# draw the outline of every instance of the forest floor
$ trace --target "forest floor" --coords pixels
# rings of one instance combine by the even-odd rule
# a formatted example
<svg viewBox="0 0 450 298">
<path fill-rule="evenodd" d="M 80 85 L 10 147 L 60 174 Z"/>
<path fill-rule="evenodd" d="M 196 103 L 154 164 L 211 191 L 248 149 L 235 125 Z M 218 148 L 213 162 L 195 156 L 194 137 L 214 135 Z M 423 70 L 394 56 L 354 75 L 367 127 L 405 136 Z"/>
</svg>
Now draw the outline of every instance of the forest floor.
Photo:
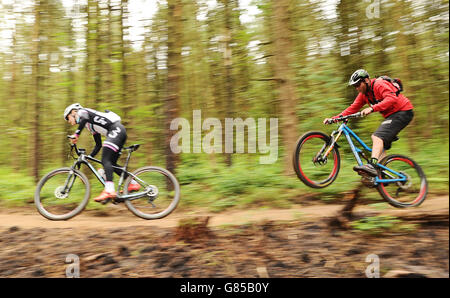
<svg viewBox="0 0 450 298">
<path fill-rule="evenodd" d="M 239 277 L 366 277 L 366 271 L 375 254 L 379 261 L 380 277 L 418 276 L 433 277 L 449 277 L 449 195 L 434 196 L 430 195 L 421 206 L 409 209 L 397 209 L 392 207 L 358 204 L 353 208 L 350 219 L 342 215 L 342 210 L 350 198 L 344 198 L 341 204 L 329 204 L 313 201 L 287 209 L 258 209 L 230 211 L 215 213 L 202 210 L 188 211 L 175 210 L 170 216 L 159 220 L 147 221 L 136 217 L 122 205 L 111 205 L 103 211 L 86 211 L 69 221 L 50 221 L 44 218 L 32 207 L 9 208 L 0 210 L 0 277 L 66 277 L 66 273 L 70 272 L 74 255 L 78 258 L 80 277 L 179 277 L 202 278 Z M 388 228 L 369 226 L 367 230 L 358 229 L 358 219 L 378 217 L 399 220 Z"/>
</svg>

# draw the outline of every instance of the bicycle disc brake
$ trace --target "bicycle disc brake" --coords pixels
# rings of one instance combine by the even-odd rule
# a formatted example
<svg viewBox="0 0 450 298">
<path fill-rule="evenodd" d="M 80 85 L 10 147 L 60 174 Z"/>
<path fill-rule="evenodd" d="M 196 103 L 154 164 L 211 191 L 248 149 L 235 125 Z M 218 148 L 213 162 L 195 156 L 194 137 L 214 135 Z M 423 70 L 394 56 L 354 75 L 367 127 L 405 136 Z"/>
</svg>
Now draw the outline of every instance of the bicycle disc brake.
<svg viewBox="0 0 450 298">
<path fill-rule="evenodd" d="M 327 163 L 327 159 L 326 157 L 324 158 L 321 156 L 317 157 L 313 157 L 312 161 L 314 164 L 315 165 L 319 165 L 321 166 L 326 164 Z"/>
<path fill-rule="evenodd" d="M 56 198 L 60 199 L 64 199 L 68 197 L 68 192 L 64 192 L 65 187 L 64 186 L 60 186 L 56 188 L 54 194 Z"/>
<path fill-rule="evenodd" d="M 153 207 L 157 207 L 153 204 L 153 202 L 157 197 L 159 193 L 159 191 L 157 187 L 153 185 L 149 185 L 146 189 L 146 194 L 149 198 L 148 197 L 148 201 Z"/>
<path fill-rule="evenodd" d="M 399 188 L 399 189 L 406 190 L 411 187 L 412 184 L 411 177 L 409 174 L 402 172 L 399 173 L 405 176 L 406 176 L 406 181 L 402 181 L 396 182 L 396 183 Z"/>
</svg>

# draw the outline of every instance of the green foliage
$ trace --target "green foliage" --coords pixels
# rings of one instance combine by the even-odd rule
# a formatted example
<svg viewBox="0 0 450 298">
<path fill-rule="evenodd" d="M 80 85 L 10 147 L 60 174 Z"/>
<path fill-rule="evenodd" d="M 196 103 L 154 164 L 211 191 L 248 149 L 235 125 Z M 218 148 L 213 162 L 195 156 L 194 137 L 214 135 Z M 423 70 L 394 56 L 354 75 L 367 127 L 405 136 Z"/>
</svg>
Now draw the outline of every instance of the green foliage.
<svg viewBox="0 0 450 298">
<path fill-rule="evenodd" d="M 352 227 L 356 229 L 364 232 L 368 232 L 372 234 L 378 234 L 391 229 L 401 222 L 396 217 L 383 215 L 383 216 L 366 217 L 355 222 L 351 223 Z"/>
<path fill-rule="evenodd" d="M 36 186 L 33 180 L 30 176 L 18 171 L 13 170 L 8 168 L 0 168 L 0 200 L 1 202 L 11 206 L 23 206 L 24 204 L 34 202 L 34 193 Z"/>
<path fill-rule="evenodd" d="M 392 216 L 384 215 L 378 215 L 380 216 L 366 217 L 351 223 L 351 226 L 355 229 L 367 233 L 375 235 L 382 234 L 386 232 L 395 231 L 401 231 L 405 232 L 415 230 L 416 226 L 412 224 L 406 224 L 396 217 Z"/>
<path fill-rule="evenodd" d="M 403 79 L 406 94 L 414 105 L 415 117 L 389 152 L 409 155 L 422 167 L 428 178 L 430 193 L 448 193 L 449 172 L 448 37 L 448 1 L 405 1 L 383 2 L 381 17 L 370 19 L 365 15 L 368 3 L 343 1 L 332 7 L 324 7 L 325 1 L 288 1 L 289 15 L 285 15 L 292 45 L 290 64 L 282 67 L 291 68 L 298 126 L 284 128 L 282 108 L 284 103 L 279 101 L 280 78 L 275 78 L 275 54 L 273 25 L 275 16 L 273 0 L 254 0 L 250 2 L 259 10 L 251 22 L 244 22 L 242 1 L 228 0 L 228 14 L 223 0 L 212 6 L 206 1 L 173 1 L 182 6 L 181 59 L 177 65 L 179 84 L 177 115 L 191 120 L 192 110 L 201 108 L 203 116 L 216 117 L 222 121 L 227 117 L 279 118 L 279 135 L 284 136 L 284 129 L 294 130 L 298 136 L 310 130 L 319 130 L 329 133 L 336 127 L 322 125 L 323 118 L 336 115 L 346 108 L 356 96 L 355 90 L 346 86 L 349 74 L 357 68 L 364 67 L 373 75 L 384 74 Z M 165 167 L 168 141 L 167 117 L 168 77 L 169 58 L 168 23 L 169 4 L 158 0 L 158 8 L 151 20 L 145 20 L 145 29 L 138 42 L 123 34 L 122 23 L 128 23 L 129 14 L 119 15 L 121 5 L 126 5 L 126 1 L 114 3 L 112 13 L 107 6 L 90 1 L 91 10 L 100 9 L 99 14 L 74 13 L 84 9 L 80 6 L 67 9 L 58 1 L 41 1 L 41 27 L 27 21 L 34 6 L 32 1 L 20 7 L 4 4 L 0 10 L 0 24 L 14 23 L 14 28 L 0 27 L 0 32 L 5 33 L 0 52 L 0 144 L 4 150 L 0 151 L 0 200 L 18 204 L 32 200 L 35 184 L 30 175 L 34 161 L 38 161 L 39 175 L 66 164 L 67 143 L 64 136 L 77 128 L 65 125 L 60 115 L 67 103 L 78 101 L 87 107 L 113 110 L 122 116 L 127 128 L 129 143 L 145 143 L 133 156 L 132 167 L 150 164 Z M 282 153 L 287 151 L 280 137 L 278 161 L 272 165 L 260 165 L 255 154 L 232 154 L 231 166 L 226 165 L 224 155 L 182 154 L 174 172 L 182 186 L 181 208 L 207 207 L 215 211 L 236 207 L 259 206 L 289 206 L 295 197 L 313 193 L 325 202 L 339 200 L 342 194 L 358 186 L 361 180 L 352 169 L 355 161 L 344 139 L 339 140 L 342 163 L 338 179 L 327 188 L 318 190 L 308 188 L 294 176 L 286 176 Z M 350 122 L 350 127 L 370 146 L 370 137 L 383 119 L 379 114 L 372 114 L 368 117 Z M 34 66 L 30 50 L 38 45 L 34 35 L 39 27 L 39 64 Z M 92 138 L 84 131 L 79 144 L 88 150 L 93 146 Z M 368 189 L 363 195 L 375 203 L 382 201 L 376 190 Z M 93 183 L 93 196 L 102 189 L 97 183 Z M 225 54 L 231 54 L 230 65 L 225 64 Z M 33 145 L 36 134 L 39 148 L 37 153 Z M 41 100 L 34 105 L 35 91 Z M 228 36 L 226 22 L 232 25 Z M 37 77 L 43 81 L 39 86 L 35 84 Z M 324 14 L 335 12 L 332 18 Z M 39 115 L 39 127 L 34 123 Z M 231 68 L 227 78 L 227 66 Z"/>
<path fill-rule="evenodd" d="M 231 167 L 224 167 L 221 165 L 215 168 L 211 167 L 211 161 L 199 158 L 192 158 L 193 155 L 183 155 L 182 162 L 178 168 L 177 178 L 182 186 L 182 198 L 180 204 L 181 208 L 187 208 L 197 206 L 205 206 L 214 211 L 219 211 L 233 207 L 243 208 L 254 205 L 261 206 L 266 205 L 276 207 L 290 205 L 291 195 L 297 192 L 298 187 L 304 188 L 299 182 L 297 178 L 291 177 L 285 177 L 282 173 L 281 168 L 279 164 L 269 165 L 261 165 L 257 164 L 257 158 L 241 158 L 236 157 Z"/>
</svg>

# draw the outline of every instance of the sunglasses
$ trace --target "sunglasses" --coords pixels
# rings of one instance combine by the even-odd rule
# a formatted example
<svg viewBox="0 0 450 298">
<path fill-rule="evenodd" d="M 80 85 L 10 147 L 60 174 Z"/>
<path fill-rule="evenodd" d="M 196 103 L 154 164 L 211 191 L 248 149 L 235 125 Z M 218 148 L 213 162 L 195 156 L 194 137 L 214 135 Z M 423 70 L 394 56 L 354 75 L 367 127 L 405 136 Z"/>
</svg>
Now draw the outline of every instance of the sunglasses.
<svg viewBox="0 0 450 298">
<path fill-rule="evenodd" d="M 353 86 L 356 88 L 357 88 L 361 85 L 363 81 L 362 80 L 360 81 L 359 82 L 354 84 Z"/>
</svg>

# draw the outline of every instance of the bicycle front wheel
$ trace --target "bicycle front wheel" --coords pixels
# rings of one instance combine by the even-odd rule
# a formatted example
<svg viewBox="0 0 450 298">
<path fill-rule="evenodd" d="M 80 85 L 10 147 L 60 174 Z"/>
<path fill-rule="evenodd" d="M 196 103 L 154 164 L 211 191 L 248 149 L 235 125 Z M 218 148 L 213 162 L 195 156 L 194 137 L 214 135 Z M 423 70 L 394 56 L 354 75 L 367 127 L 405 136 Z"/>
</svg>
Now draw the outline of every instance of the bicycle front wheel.
<svg viewBox="0 0 450 298">
<path fill-rule="evenodd" d="M 390 182 L 378 184 L 377 189 L 383 198 L 390 204 L 395 207 L 400 208 L 412 207 L 420 205 L 425 199 L 428 191 L 428 185 L 425 174 L 419 165 L 411 159 L 405 156 L 396 154 L 385 157 L 380 163 L 386 167 L 407 178 L 407 181 Z M 401 176 L 383 169 L 380 169 L 378 177 L 380 179 L 399 179 Z"/>
<path fill-rule="evenodd" d="M 171 213 L 176 207 L 180 199 L 180 186 L 175 176 L 167 170 L 157 167 L 143 167 L 132 173 L 135 176 L 129 176 L 125 182 L 124 187 L 124 194 L 132 194 L 134 193 L 130 190 L 134 188 L 136 193 L 143 193 L 138 198 L 126 199 L 125 204 L 130 211 L 137 216 L 147 220 L 163 218 Z M 139 184 L 138 189 L 130 184 L 135 184 Z"/>
<path fill-rule="evenodd" d="M 337 177 L 340 167 L 340 157 L 339 152 L 336 146 L 333 147 L 327 157 L 325 154 L 329 148 L 330 144 L 330 137 L 322 132 L 316 132 L 312 131 L 307 133 L 300 137 L 297 143 L 293 158 L 293 166 L 298 178 L 308 186 L 314 188 L 323 188 L 331 184 Z"/>
<path fill-rule="evenodd" d="M 62 168 L 53 171 L 44 176 L 40 181 L 37 186 L 34 199 L 37 209 L 41 215 L 50 220 L 67 220 L 79 214 L 87 205 L 90 195 L 90 185 L 87 177 L 81 172 L 77 170 L 69 168 Z"/>
</svg>

